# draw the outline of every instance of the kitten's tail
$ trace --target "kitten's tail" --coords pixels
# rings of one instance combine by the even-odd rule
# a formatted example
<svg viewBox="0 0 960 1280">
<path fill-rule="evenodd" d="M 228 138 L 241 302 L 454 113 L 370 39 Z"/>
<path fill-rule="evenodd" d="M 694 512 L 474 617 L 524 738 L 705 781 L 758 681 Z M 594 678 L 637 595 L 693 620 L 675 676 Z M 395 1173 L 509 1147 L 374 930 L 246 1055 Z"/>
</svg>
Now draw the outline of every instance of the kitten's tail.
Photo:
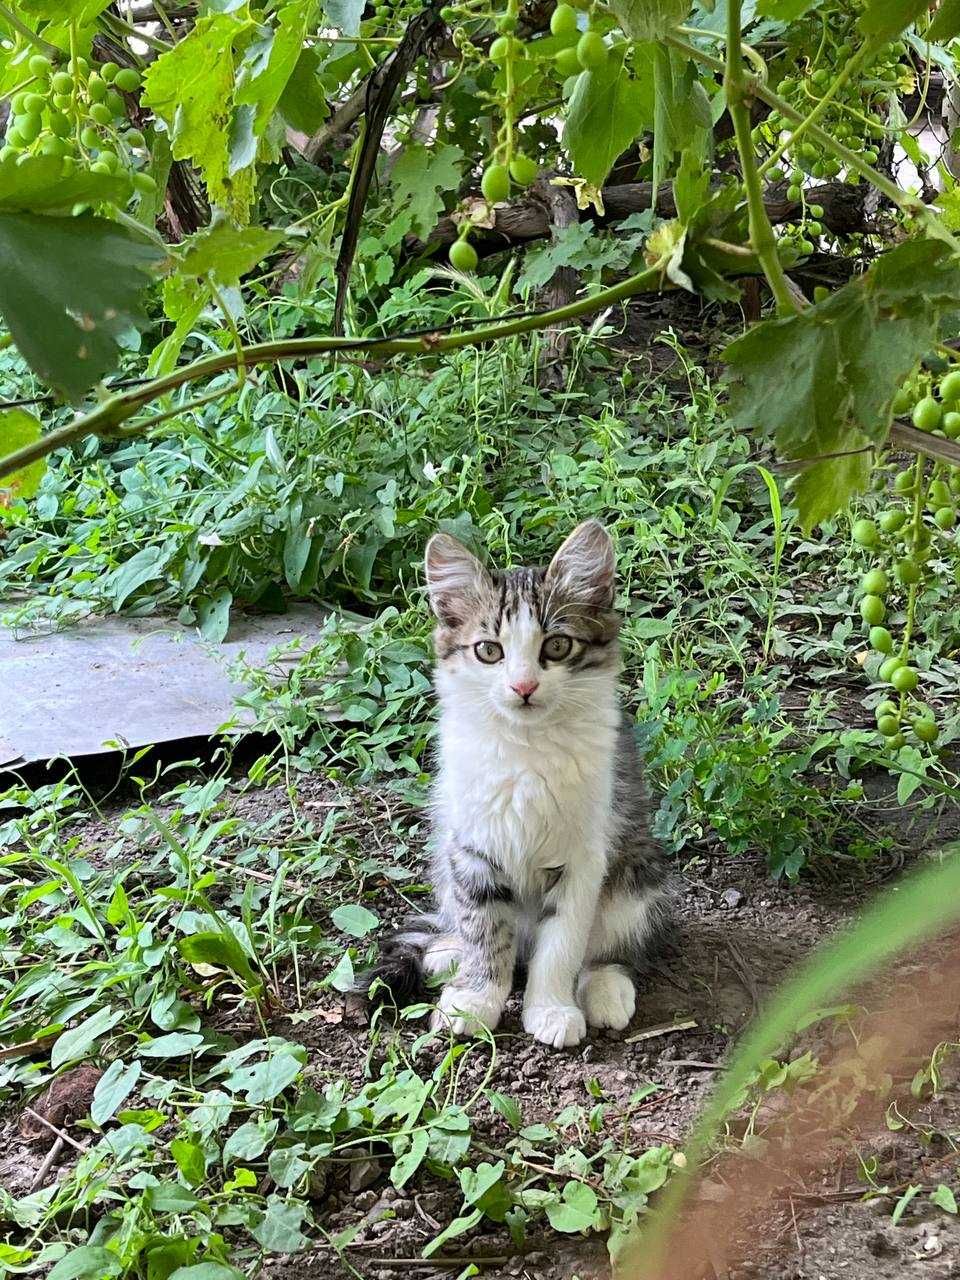
<svg viewBox="0 0 960 1280">
<path fill-rule="evenodd" d="M 379 960 L 360 978 L 360 987 L 372 1008 L 393 1004 L 398 1009 L 432 1000 L 427 978 L 451 968 L 458 960 L 454 937 L 441 932 L 433 917 L 422 916 L 406 928 L 386 937 L 381 944 Z"/>
</svg>

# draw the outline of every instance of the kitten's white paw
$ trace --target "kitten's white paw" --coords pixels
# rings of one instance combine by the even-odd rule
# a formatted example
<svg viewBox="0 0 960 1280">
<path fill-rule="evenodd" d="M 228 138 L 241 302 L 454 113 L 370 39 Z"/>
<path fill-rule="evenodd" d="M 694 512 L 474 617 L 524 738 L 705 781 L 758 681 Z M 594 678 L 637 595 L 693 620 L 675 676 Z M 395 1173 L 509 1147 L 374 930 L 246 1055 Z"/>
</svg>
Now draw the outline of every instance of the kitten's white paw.
<svg viewBox="0 0 960 1280">
<path fill-rule="evenodd" d="M 497 993 L 489 990 L 474 990 L 448 985 L 442 990 L 437 1009 L 432 1016 L 431 1025 L 434 1030 L 448 1030 L 457 1036 L 477 1034 L 479 1025 L 493 1031 L 499 1022 L 503 1008 L 503 1001 Z"/>
<path fill-rule="evenodd" d="M 524 1029 L 537 1040 L 547 1045 L 557 1048 L 571 1047 L 580 1043 L 586 1035 L 586 1025 L 583 1013 L 577 1005 L 545 1004 L 524 1007 L 522 1020 Z"/>
<path fill-rule="evenodd" d="M 636 992 L 631 976 L 614 966 L 601 966 L 587 971 L 579 985 L 578 996 L 586 1015 L 586 1019 L 590 1026 L 601 1028 L 611 1028 L 618 1031 L 626 1028 L 634 1014 L 636 1005 Z"/>
</svg>

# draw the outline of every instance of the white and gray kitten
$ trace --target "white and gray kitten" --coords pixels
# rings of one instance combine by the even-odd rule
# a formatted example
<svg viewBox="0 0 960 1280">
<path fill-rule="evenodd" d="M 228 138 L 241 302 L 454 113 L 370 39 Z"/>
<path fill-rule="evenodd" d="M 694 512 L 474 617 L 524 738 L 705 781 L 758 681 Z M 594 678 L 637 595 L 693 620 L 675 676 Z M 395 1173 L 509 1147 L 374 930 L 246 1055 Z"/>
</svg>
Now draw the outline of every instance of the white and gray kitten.
<svg viewBox="0 0 960 1280">
<path fill-rule="evenodd" d="M 619 621 L 613 611 L 615 562 L 611 539 L 599 522 L 587 520 L 568 537 L 547 568 L 490 572 L 455 538 L 437 533 L 427 546 L 426 571 L 430 602 L 437 617 L 435 682 L 441 708 L 433 870 L 437 909 L 385 944 L 382 964 L 374 971 L 399 997 L 425 972 L 454 971 L 439 999 L 437 1022 L 461 1034 L 482 1025 L 495 1029 L 510 993 L 518 961 L 527 968 L 522 1024 L 538 1041 L 557 1047 L 576 1045 L 590 1026 L 623 1029 L 634 1015 L 635 991 L 631 970 L 666 913 L 666 870 L 661 852 L 648 833 L 646 804 L 634 740 L 618 703 Z"/>
</svg>

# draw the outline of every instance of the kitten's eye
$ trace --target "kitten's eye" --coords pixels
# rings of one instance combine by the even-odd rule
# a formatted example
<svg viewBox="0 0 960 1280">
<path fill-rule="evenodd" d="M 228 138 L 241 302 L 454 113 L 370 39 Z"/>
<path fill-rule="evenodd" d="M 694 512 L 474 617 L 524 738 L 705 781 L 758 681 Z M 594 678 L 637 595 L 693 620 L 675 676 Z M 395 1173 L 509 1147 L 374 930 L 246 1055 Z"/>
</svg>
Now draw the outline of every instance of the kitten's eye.
<svg viewBox="0 0 960 1280">
<path fill-rule="evenodd" d="M 504 656 L 504 652 L 502 647 L 499 643 L 491 641 L 482 641 L 474 644 L 474 651 L 478 660 L 486 664 L 491 665 L 500 662 Z"/>
<path fill-rule="evenodd" d="M 564 635 L 552 635 L 544 642 L 541 652 L 541 658 L 552 661 L 562 661 L 570 655 L 573 645 L 571 638 Z"/>
</svg>

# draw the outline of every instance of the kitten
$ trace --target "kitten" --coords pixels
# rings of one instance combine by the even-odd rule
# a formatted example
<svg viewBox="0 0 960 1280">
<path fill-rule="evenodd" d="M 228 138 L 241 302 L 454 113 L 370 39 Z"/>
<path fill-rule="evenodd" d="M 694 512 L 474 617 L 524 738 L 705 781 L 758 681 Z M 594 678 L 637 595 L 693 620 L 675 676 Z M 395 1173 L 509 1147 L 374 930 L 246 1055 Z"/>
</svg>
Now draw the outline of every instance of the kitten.
<svg viewBox="0 0 960 1280">
<path fill-rule="evenodd" d="M 648 833 L 646 803 L 633 736 L 618 704 L 619 621 L 613 610 L 616 560 L 609 535 L 597 521 L 586 521 L 567 538 L 546 570 L 526 568 L 491 573 L 452 536 L 437 533 L 426 547 L 426 576 L 430 602 L 437 617 L 435 684 L 440 703 L 439 774 L 435 792 L 435 911 L 385 945 L 382 965 L 373 973 L 395 991 L 427 972 L 455 971 L 440 995 L 435 1022 L 463 1035 L 480 1024 L 495 1029 L 510 993 L 517 962 L 527 965 L 522 1025 L 535 1039 L 558 1048 L 580 1043 L 588 1025 L 624 1029 L 634 1013 L 636 996 L 630 969 L 664 919 L 667 889 L 663 855 Z"/>
</svg>

